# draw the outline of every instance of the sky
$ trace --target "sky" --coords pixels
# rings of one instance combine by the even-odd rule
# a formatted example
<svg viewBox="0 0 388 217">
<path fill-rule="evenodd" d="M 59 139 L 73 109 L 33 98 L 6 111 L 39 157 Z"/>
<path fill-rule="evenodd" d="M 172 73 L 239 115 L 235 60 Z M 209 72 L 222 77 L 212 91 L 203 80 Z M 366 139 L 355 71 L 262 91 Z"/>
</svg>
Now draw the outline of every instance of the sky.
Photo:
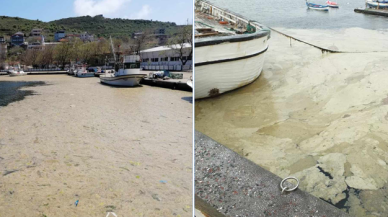
<svg viewBox="0 0 388 217">
<path fill-rule="evenodd" d="M 17 0 L 0 0 L 0 16 L 8 16 L 25 18 L 35 20 L 39 19 L 39 20 L 47 22 L 64 18 L 89 15 L 93 16 L 101 14 L 108 18 L 142 19 L 174 22 L 178 24 L 186 24 L 188 18 L 191 23 L 193 20 L 193 0 Z"/>
</svg>

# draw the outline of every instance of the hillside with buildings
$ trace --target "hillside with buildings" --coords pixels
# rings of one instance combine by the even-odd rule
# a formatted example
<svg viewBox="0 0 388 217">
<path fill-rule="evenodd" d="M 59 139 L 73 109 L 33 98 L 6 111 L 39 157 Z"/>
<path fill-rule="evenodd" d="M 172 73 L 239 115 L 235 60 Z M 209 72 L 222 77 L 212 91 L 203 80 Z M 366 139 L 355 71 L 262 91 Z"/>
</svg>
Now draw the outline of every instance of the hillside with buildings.
<svg viewBox="0 0 388 217">
<path fill-rule="evenodd" d="M 111 36 L 117 38 L 127 38 L 138 32 L 152 32 L 152 33 L 165 35 L 169 37 L 177 33 L 183 26 L 176 25 L 174 22 L 166 22 L 147 20 L 134 20 L 114 18 L 116 19 L 105 18 L 101 15 L 92 17 L 87 16 L 67 18 L 48 22 L 43 22 L 39 20 L 32 20 L 16 17 L 0 16 L 0 36 L 4 36 L 6 39 L 18 32 L 23 33 L 25 37 L 31 36 L 33 29 L 40 29 L 42 30 L 41 34 L 45 36 L 45 40 L 49 42 L 55 41 L 55 32 L 64 30 L 68 34 L 79 34 L 87 32 L 87 33 L 95 35 L 97 37 L 107 37 Z M 163 31 L 159 33 L 157 29 L 163 29 Z"/>
<path fill-rule="evenodd" d="M 165 22 L 146 20 L 109 19 L 99 15 L 94 17 L 87 16 L 63 19 L 50 22 L 45 22 L 12 17 L 0 16 L 0 69 L 5 63 L 12 65 L 18 63 L 38 68 L 45 68 L 55 66 L 65 67 L 65 65 L 70 63 L 70 60 L 95 65 L 100 65 L 105 63 L 107 56 L 111 56 L 110 35 L 113 39 L 113 44 L 117 53 L 121 55 L 125 55 L 134 54 L 142 56 L 142 64 L 143 68 L 155 70 L 158 69 L 168 69 L 179 70 L 190 68 L 192 57 L 192 25 L 179 26 L 172 22 Z"/>
</svg>

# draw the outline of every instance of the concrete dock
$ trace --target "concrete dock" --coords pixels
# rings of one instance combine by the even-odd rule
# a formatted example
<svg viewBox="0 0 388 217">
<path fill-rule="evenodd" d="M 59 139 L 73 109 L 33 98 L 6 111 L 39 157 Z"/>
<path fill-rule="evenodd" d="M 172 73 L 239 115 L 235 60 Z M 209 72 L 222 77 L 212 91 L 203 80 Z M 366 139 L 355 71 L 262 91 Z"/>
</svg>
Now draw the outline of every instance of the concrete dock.
<svg viewBox="0 0 388 217">
<path fill-rule="evenodd" d="M 388 10 L 380 9 L 371 9 L 367 8 L 363 9 L 358 8 L 353 10 L 358 13 L 370 14 L 373 15 L 384 16 L 388 17 Z"/>
<path fill-rule="evenodd" d="M 148 77 L 142 80 L 141 83 L 142 84 L 146 85 L 155 86 L 166 88 L 181 90 L 188 91 L 192 91 L 192 89 L 191 87 L 187 85 L 187 82 L 193 74 L 192 72 L 174 72 L 177 73 L 181 73 L 183 74 L 183 78 L 181 79 L 172 79 L 164 80 L 160 78 L 156 79 L 150 78 Z M 155 71 L 145 71 L 143 72 L 148 74 Z"/>
<path fill-rule="evenodd" d="M 195 134 L 195 161 L 196 159 L 195 173 L 196 216 L 246 216 L 244 217 L 257 216 L 348 216 L 346 213 L 327 203 L 303 191 L 298 189 L 292 192 L 282 194 L 279 185 L 283 179 L 264 169 L 201 133 L 196 131 Z M 219 212 L 214 214 L 215 210 Z"/>
</svg>

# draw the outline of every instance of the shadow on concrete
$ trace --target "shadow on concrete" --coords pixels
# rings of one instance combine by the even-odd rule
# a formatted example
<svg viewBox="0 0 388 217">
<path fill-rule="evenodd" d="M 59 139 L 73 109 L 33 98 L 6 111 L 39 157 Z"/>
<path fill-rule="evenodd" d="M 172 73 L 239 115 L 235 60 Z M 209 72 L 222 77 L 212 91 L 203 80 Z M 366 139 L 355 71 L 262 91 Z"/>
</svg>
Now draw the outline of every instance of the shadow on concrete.
<svg viewBox="0 0 388 217">
<path fill-rule="evenodd" d="M 191 103 L 191 105 L 193 101 L 193 97 L 182 97 L 181 99 L 185 100 L 186 101 Z"/>
</svg>

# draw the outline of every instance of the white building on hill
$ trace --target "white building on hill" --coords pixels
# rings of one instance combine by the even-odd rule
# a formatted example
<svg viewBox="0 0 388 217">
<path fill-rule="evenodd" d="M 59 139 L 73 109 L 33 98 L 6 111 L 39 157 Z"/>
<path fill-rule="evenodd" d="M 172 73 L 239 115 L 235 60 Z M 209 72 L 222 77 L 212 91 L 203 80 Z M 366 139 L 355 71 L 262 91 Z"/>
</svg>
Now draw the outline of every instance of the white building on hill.
<svg viewBox="0 0 388 217">
<path fill-rule="evenodd" d="M 191 45 L 187 43 L 183 45 L 182 54 L 180 50 L 181 46 L 180 45 L 164 46 L 157 47 L 141 51 L 140 53 L 141 61 L 141 67 L 146 70 L 171 70 L 175 71 L 188 70 L 192 69 L 192 56 L 189 55 L 191 50 Z M 188 59 L 188 60 L 184 66 L 180 58 L 182 56 L 183 60 Z"/>
</svg>

